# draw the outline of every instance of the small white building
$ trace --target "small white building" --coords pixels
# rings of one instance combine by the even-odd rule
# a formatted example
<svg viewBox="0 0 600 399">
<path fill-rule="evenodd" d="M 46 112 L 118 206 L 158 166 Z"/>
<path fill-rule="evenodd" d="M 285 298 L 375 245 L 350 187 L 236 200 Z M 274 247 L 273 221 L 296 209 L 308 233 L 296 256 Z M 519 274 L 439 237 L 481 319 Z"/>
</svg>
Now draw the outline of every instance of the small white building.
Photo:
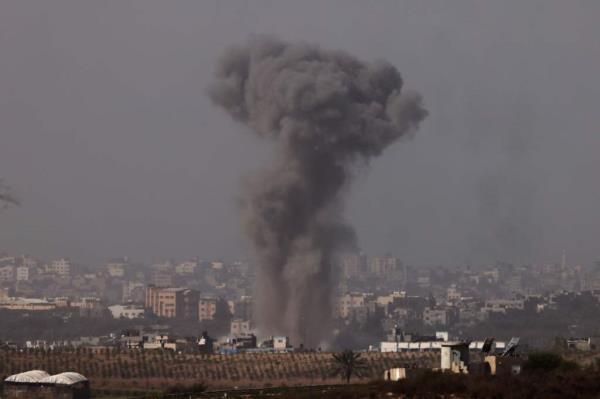
<svg viewBox="0 0 600 399">
<path fill-rule="evenodd" d="M 114 318 L 117 319 L 123 318 L 130 319 L 140 318 L 144 317 L 145 311 L 143 307 L 132 305 L 114 305 L 108 307 L 109 310 Z"/>
</svg>

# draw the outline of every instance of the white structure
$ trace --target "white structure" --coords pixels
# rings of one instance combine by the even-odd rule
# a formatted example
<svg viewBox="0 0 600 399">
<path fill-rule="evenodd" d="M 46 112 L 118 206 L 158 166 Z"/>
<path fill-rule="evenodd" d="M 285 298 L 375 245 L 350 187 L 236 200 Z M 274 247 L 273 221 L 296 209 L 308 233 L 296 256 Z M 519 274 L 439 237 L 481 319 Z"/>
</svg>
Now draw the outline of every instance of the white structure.
<svg viewBox="0 0 600 399">
<path fill-rule="evenodd" d="M 144 317 L 145 311 L 143 307 L 138 307 L 134 305 L 114 305 L 108 307 L 109 310 L 114 318 L 117 319 L 123 318 L 132 319 Z"/>
<path fill-rule="evenodd" d="M 273 339 L 273 349 L 276 351 L 282 351 L 286 350 L 289 346 L 289 341 L 288 337 L 284 336 L 274 336 Z"/>
<path fill-rule="evenodd" d="M 59 374 L 48 376 L 37 381 L 38 383 L 43 384 L 69 385 L 73 385 L 80 382 L 88 381 L 88 379 L 82 375 L 78 373 L 74 372 L 64 372 Z"/>
<path fill-rule="evenodd" d="M 407 342 L 402 342 L 384 341 L 380 343 L 380 352 L 412 352 L 440 351 L 442 347 L 446 342 L 440 341 Z M 476 351 L 481 351 L 484 341 L 472 341 L 469 345 L 469 350 Z M 501 341 L 495 341 L 492 347 L 492 352 L 505 350 L 506 343 Z"/>
<path fill-rule="evenodd" d="M 175 267 L 175 272 L 179 275 L 186 275 L 193 274 L 198 266 L 198 262 L 194 261 L 186 261 L 179 264 Z"/>
<path fill-rule="evenodd" d="M 10 376 L 5 379 L 4 382 L 19 383 L 37 383 L 46 378 L 51 376 L 48 373 L 42 370 L 32 370 L 13 375 Z"/>
<path fill-rule="evenodd" d="M 398 381 L 406 378 L 406 369 L 404 368 L 391 368 L 393 369 L 389 369 L 384 372 L 384 380 L 387 381 Z"/>
<path fill-rule="evenodd" d="M 493 300 L 489 300 L 485 302 L 485 306 L 482 310 L 487 313 L 506 313 L 507 310 L 511 309 L 520 310 L 524 310 L 524 301 L 522 300 L 498 299 Z"/>
<path fill-rule="evenodd" d="M 30 268 L 26 266 L 20 266 L 16 268 L 16 280 L 19 281 L 28 281 L 30 278 Z"/>
<path fill-rule="evenodd" d="M 106 265 L 107 272 L 110 277 L 121 278 L 125 276 L 126 267 L 128 266 L 128 260 L 129 259 L 125 258 L 121 260 L 116 260 L 108 262 Z"/>
<path fill-rule="evenodd" d="M 71 269 L 71 264 L 69 260 L 65 258 L 60 258 L 62 259 L 55 260 L 51 263 L 48 269 L 49 272 L 58 275 L 62 277 L 67 277 L 70 275 Z"/>
<path fill-rule="evenodd" d="M 469 364 L 469 344 L 457 342 L 453 343 L 448 343 L 443 343 L 441 349 L 441 365 L 440 369 L 443 371 L 448 371 L 456 373 L 466 373 L 468 372 L 467 368 Z"/>
</svg>

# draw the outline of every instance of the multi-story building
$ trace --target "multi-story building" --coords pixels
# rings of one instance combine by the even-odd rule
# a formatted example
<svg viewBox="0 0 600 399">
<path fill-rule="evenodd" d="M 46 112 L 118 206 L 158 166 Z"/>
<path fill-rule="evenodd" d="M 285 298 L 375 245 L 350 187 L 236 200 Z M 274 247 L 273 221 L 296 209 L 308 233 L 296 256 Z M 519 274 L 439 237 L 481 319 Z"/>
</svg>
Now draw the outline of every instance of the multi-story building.
<svg viewBox="0 0 600 399">
<path fill-rule="evenodd" d="M 230 306 L 230 311 L 235 318 L 246 320 L 253 320 L 253 302 L 251 296 L 241 296 L 240 299 L 232 302 L 232 306 Z"/>
<path fill-rule="evenodd" d="M 519 310 L 524 310 L 524 300 L 510 299 L 495 299 L 493 300 L 487 300 L 482 310 L 487 313 L 506 313 L 506 311 L 510 309 Z"/>
<path fill-rule="evenodd" d="M 184 288 L 168 288 L 149 285 L 146 290 L 146 296 L 145 307 L 150 310 L 156 315 L 160 317 L 185 319 L 194 320 L 198 320 L 199 313 L 198 309 L 199 305 L 199 294 L 196 290 Z"/>
<path fill-rule="evenodd" d="M 403 263 L 397 258 L 390 256 L 384 256 L 382 257 L 373 257 L 370 262 L 370 272 L 377 276 L 389 276 L 389 275 L 399 271 Z"/>
<path fill-rule="evenodd" d="M 139 318 L 144 317 L 145 309 L 141 307 L 133 305 L 114 305 L 108 307 L 108 308 L 112 315 L 116 319 L 125 318 L 130 319 Z"/>
<path fill-rule="evenodd" d="M 70 260 L 64 258 L 52 261 L 48 268 L 48 272 L 57 275 L 61 277 L 66 277 L 70 276 L 71 270 L 71 265 Z"/>
<path fill-rule="evenodd" d="M 126 256 L 125 258 L 112 260 L 106 264 L 106 268 L 107 272 L 110 277 L 121 278 L 125 276 L 126 269 L 129 264 L 129 260 Z"/>
<path fill-rule="evenodd" d="M 136 281 L 128 281 L 123 284 L 123 289 L 122 302 L 136 302 L 143 303 L 145 298 L 145 289 L 146 287 L 144 283 Z"/>
<path fill-rule="evenodd" d="M 237 336 L 245 336 L 253 333 L 253 327 L 251 321 L 247 320 L 235 319 L 231 321 L 230 328 L 230 335 L 234 337 Z"/>
<path fill-rule="evenodd" d="M 176 274 L 181 275 L 186 275 L 193 274 L 198 266 L 198 262 L 196 261 L 186 261 L 179 264 L 175 267 L 175 270 Z"/>
<path fill-rule="evenodd" d="M 334 304 L 334 316 L 340 318 L 344 319 L 348 317 L 351 313 L 351 309 L 362 307 L 365 305 L 366 294 L 362 293 L 350 293 L 339 297 L 337 301 Z"/>
<path fill-rule="evenodd" d="M 15 275 L 15 267 L 12 265 L 8 265 L 0 267 L 0 282 L 10 282 L 14 281 Z"/>
<path fill-rule="evenodd" d="M 213 320 L 216 310 L 217 299 L 210 297 L 203 297 L 199 299 L 199 305 L 198 307 L 199 313 L 198 315 L 199 321 L 208 320 Z"/>
<path fill-rule="evenodd" d="M 30 278 L 30 268 L 27 266 L 20 266 L 16 268 L 16 280 L 19 281 L 28 281 Z"/>
<path fill-rule="evenodd" d="M 357 277 L 364 273 L 366 266 L 366 256 L 361 253 L 349 253 L 341 256 L 340 261 L 342 273 L 345 278 L 352 278 Z"/>
<path fill-rule="evenodd" d="M 437 309 L 433 309 L 428 307 L 423 310 L 423 323 L 428 326 L 449 326 L 458 321 L 458 313 L 457 309 L 453 308 Z"/>
</svg>

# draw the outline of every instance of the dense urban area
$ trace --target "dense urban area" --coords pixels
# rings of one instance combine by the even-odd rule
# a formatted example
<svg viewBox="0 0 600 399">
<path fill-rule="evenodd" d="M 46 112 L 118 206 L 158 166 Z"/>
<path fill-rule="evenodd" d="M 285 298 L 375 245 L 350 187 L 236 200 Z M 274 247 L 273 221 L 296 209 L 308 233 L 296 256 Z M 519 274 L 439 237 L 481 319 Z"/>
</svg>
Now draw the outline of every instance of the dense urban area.
<svg viewBox="0 0 600 399">
<path fill-rule="evenodd" d="M 0 258 L 0 312 L 3 323 L 0 336 L 5 345 L 51 348 L 63 346 L 105 346 L 132 345 L 137 338 L 144 347 L 185 346 L 193 336 L 195 342 L 204 335 L 215 341 L 215 349 L 222 352 L 273 344 L 269 331 L 255 331 L 252 300 L 253 268 L 249 262 L 242 260 L 232 262 L 200 260 L 168 261 L 147 265 L 125 258 L 111 260 L 102 265 L 83 265 L 69 259 L 42 260 L 32 256 L 4 254 Z M 407 265 L 394 256 L 368 256 L 364 254 L 347 254 L 340 257 L 334 269 L 339 277 L 333 297 L 333 316 L 332 339 L 327 348 L 379 349 L 394 331 L 426 335 L 445 330 L 453 339 L 473 339 L 490 336 L 505 340 L 515 336 L 521 337 L 521 345 L 540 347 L 553 345 L 558 338 L 593 337 L 600 326 L 596 317 L 600 294 L 600 265 L 569 265 L 565 258 L 554 263 L 515 265 L 504 263 L 483 266 L 463 265 L 454 268 L 441 266 L 429 267 Z M 286 340 L 285 347 L 299 347 L 303 343 Z"/>
<path fill-rule="evenodd" d="M 51 381 L 50 387 L 67 386 L 73 392 L 89 392 L 89 377 L 97 388 L 147 392 L 178 384 L 187 387 L 222 389 L 280 386 L 336 386 L 340 375 L 330 372 L 337 362 L 331 354 L 350 348 L 367 367 L 351 376 L 353 381 L 402 380 L 418 370 L 444 369 L 476 375 L 480 364 L 490 364 L 488 372 L 513 374 L 526 358 L 520 356 L 542 350 L 571 354 L 585 364 L 594 364 L 600 292 L 600 266 L 569 265 L 565 256 L 554 263 L 526 265 L 497 264 L 481 266 L 463 265 L 456 267 L 407 265 L 395 256 L 368 256 L 362 253 L 348 253 L 339 257 L 333 267 L 337 278 L 333 302 L 331 341 L 312 349 L 287 337 L 256 330 L 253 315 L 254 270 L 250 262 L 193 259 L 145 264 L 126 258 L 113 259 L 101 265 L 85 265 L 66 258 L 44 260 L 33 256 L 4 254 L 0 258 L 0 372 L 7 388 L 22 389 L 19 381 Z M 361 389 L 381 391 L 381 386 Z M 34 376 L 32 369 L 45 370 Z"/>
</svg>

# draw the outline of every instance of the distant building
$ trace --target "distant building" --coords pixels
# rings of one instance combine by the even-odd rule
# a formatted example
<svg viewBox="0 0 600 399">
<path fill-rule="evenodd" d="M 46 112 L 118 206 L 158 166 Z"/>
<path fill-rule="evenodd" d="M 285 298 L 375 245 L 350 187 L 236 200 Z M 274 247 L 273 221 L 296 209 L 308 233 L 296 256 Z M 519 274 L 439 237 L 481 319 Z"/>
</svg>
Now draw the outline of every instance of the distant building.
<svg viewBox="0 0 600 399">
<path fill-rule="evenodd" d="M 231 321 L 230 328 L 230 336 L 235 337 L 250 335 L 253 331 L 253 327 L 251 321 L 247 320 L 235 319 Z"/>
<path fill-rule="evenodd" d="M 94 297 L 84 297 L 78 301 L 72 302 L 71 306 L 79 308 L 79 312 L 81 317 L 97 318 L 101 318 L 105 316 L 107 309 L 100 298 Z"/>
<path fill-rule="evenodd" d="M 192 320 L 198 320 L 199 314 L 198 308 L 199 304 L 199 294 L 196 290 L 184 288 L 166 288 L 149 285 L 146 290 L 146 296 L 145 307 L 150 310 L 156 315 L 160 317 L 185 319 Z"/>
<path fill-rule="evenodd" d="M 16 280 L 19 281 L 28 281 L 30 278 L 30 268 L 27 266 L 20 266 L 16 268 Z"/>
<path fill-rule="evenodd" d="M 382 257 L 372 257 L 370 264 L 370 272 L 377 276 L 388 276 L 397 272 L 402 268 L 402 263 L 399 259 L 391 256 L 384 256 Z"/>
<path fill-rule="evenodd" d="M 132 305 L 114 305 L 108 307 L 108 308 L 112 315 L 116 319 L 124 318 L 131 319 L 140 318 L 144 316 L 145 312 L 145 308 Z"/>
<path fill-rule="evenodd" d="M 458 310 L 455 308 L 433 309 L 428 307 L 423 310 L 423 323 L 428 326 L 449 326 L 453 324 L 458 321 Z"/>
<path fill-rule="evenodd" d="M 47 301 L 48 300 L 33 298 L 5 298 L 0 300 L 0 308 L 11 310 L 36 311 L 46 311 L 55 309 L 56 305 Z"/>
<path fill-rule="evenodd" d="M 12 265 L 8 265 L 0 267 L 0 282 L 10 282 L 14 281 L 15 277 L 15 267 Z"/>
<path fill-rule="evenodd" d="M 175 267 L 175 270 L 176 274 L 181 275 L 187 275 L 195 273 L 195 269 L 196 270 L 198 266 L 198 262 L 196 261 L 186 261 L 179 264 Z"/>
<path fill-rule="evenodd" d="M 362 293 L 350 293 L 339 297 L 337 301 L 334 304 L 334 316 L 339 318 L 346 319 L 351 313 L 352 309 L 363 307 L 365 304 L 366 294 Z"/>
<path fill-rule="evenodd" d="M 126 270 L 129 264 L 129 260 L 126 256 L 125 258 L 112 260 L 106 264 L 106 268 L 107 272 L 110 277 L 118 278 L 122 278 L 125 276 Z"/>
<path fill-rule="evenodd" d="M 524 300 L 499 299 L 494 299 L 496 300 L 491 300 L 485 301 L 484 309 L 483 307 L 482 311 L 489 313 L 506 313 L 506 311 L 510 309 L 519 310 L 524 310 Z"/>
<path fill-rule="evenodd" d="M 217 299 L 212 297 L 203 297 L 199 299 L 199 304 L 198 309 L 199 311 L 198 315 L 199 321 L 208 320 L 212 320 L 216 312 Z"/>
<path fill-rule="evenodd" d="M 52 261 L 48 268 L 49 273 L 57 275 L 61 277 L 69 277 L 71 272 L 71 265 L 70 260 L 64 258 Z"/>
<path fill-rule="evenodd" d="M 90 398 L 90 384 L 87 378 L 78 373 L 72 372 L 66 372 L 54 375 L 50 375 L 44 371 L 38 370 L 32 370 L 7 377 L 4 381 L 3 388 L 3 398 L 9 399 L 34 398 L 38 399 L 47 398 L 76 399 L 86 399 Z"/>
<path fill-rule="evenodd" d="M 359 276 L 363 274 L 366 268 L 366 256 L 361 253 L 349 253 L 340 256 L 340 264 L 343 276 L 346 278 L 354 278 Z"/>
</svg>

